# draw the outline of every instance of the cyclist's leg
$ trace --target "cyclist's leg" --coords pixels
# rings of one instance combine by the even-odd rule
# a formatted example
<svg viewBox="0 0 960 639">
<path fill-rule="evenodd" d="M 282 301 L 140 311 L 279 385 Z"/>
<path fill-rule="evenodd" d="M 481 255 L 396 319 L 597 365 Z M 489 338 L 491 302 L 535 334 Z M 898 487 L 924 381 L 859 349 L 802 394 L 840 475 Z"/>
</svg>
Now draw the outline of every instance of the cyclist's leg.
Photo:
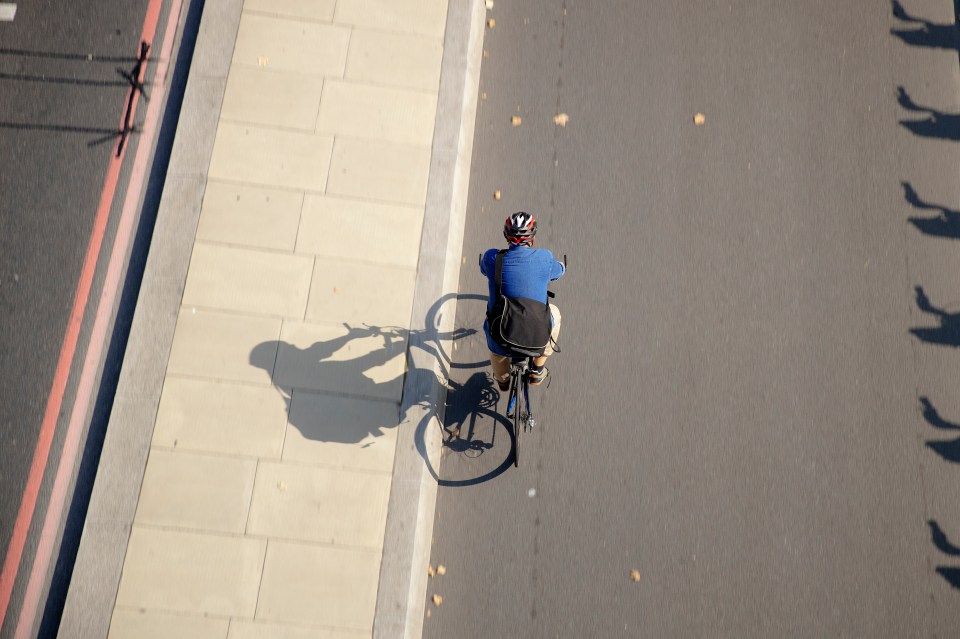
<svg viewBox="0 0 960 639">
<path fill-rule="evenodd" d="M 509 383 L 511 363 L 510 357 L 502 356 L 491 351 L 490 358 L 493 375 L 500 388 L 504 390 Z"/>
<path fill-rule="evenodd" d="M 537 368 L 542 368 L 545 364 L 549 356 L 553 354 L 553 344 L 558 341 L 561 322 L 561 315 L 557 307 L 553 304 L 549 304 L 550 311 L 553 324 L 551 334 L 551 339 L 548 343 L 544 351 L 544 355 L 533 359 L 533 366 Z"/>
</svg>

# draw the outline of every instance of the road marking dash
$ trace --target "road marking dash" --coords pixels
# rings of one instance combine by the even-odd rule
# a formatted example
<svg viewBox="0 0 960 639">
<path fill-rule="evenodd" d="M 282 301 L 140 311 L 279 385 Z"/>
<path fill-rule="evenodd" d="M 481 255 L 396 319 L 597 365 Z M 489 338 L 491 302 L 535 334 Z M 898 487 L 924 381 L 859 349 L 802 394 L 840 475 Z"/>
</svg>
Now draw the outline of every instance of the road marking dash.
<svg viewBox="0 0 960 639">
<path fill-rule="evenodd" d="M 0 21 L 13 22 L 16 12 L 17 6 L 15 3 L 4 3 L 0 2 Z"/>
</svg>

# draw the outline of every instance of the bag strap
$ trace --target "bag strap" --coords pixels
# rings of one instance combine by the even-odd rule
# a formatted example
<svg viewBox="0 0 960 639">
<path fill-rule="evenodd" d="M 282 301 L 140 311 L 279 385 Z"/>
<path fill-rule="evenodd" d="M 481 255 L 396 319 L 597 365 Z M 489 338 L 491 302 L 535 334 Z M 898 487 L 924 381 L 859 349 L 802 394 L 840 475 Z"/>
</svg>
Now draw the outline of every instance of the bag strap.
<svg viewBox="0 0 960 639">
<path fill-rule="evenodd" d="M 504 255 L 507 251 L 507 249 L 502 249 L 497 253 L 495 265 L 495 280 L 497 288 L 497 293 L 498 297 L 502 297 L 502 264 Z"/>
</svg>

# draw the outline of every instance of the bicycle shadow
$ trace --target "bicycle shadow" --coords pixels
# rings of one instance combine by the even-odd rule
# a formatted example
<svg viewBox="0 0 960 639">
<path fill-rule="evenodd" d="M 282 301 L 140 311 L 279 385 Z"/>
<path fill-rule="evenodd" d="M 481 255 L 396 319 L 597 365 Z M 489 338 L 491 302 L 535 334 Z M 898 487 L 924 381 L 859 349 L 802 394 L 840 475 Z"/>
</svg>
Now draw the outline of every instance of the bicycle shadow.
<svg viewBox="0 0 960 639">
<path fill-rule="evenodd" d="M 936 327 L 922 327 L 909 329 L 912 334 L 919 339 L 928 343 L 956 347 L 960 347 L 960 313 L 951 313 L 942 308 L 934 306 L 929 300 L 921 286 L 915 286 L 916 304 L 921 311 L 932 315 L 938 319 L 940 325 Z"/>
<path fill-rule="evenodd" d="M 939 212 L 938 216 L 933 218 L 909 217 L 908 221 L 923 233 L 931 236 L 956 239 L 960 239 L 960 211 L 949 209 L 943 206 L 926 202 L 920 198 L 910 183 L 906 181 L 901 181 L 905 200 L 915 208 L 922 210 L 930 210 Z"/>
<path fill-rule="evenodd" d="M 905 23 L 911 23 L 914 28 L 892 28 L 889 32 L 907 45 L 950 50 L 960 50 L 957 31 L 954 23 L 936 23 L 909 14 L 898 0 L 892 0 L 892 10 L 893 16 Z"/>
<path fill-rule="evenodd" d="M 917 113 L 926 114 L 926 118 L 917 120 L 899 120 L 899 124 L 918 136 L 951 140 L 960 140 L 960 115 L 945 112 L 915 103 L 906 91 L 902 85 L 897 87 L 897 99 L 900 106 L 906 110 Z"/>
<path fill-rule="evenodd" d="M 495 433 L 509 428 L 509 422 L 495 411 L 498 394 L 486 372 L 475 372 L 463 383 L 447 381 L 445 397 L 436 392 L 438 380 L 449 380 L 451 371 L 486 368 L 489 362 L 454 363 L 443 344 L 457 344 L 478 334 L 477 329 L 462 327 L 445 333 L 438 328 L 447 303 L 454 301 L 486 301 L 486 295 L 447 296 L 436 301 L 424 321 L 424 328 L 409 330 L 397 327 L 297 325 L 285 332 L 283 339 L 261 342 L 250 351 L 249 364 L 265 371 L 285 403 L 288 426 L 295 428 L 305 440 L 340 444 L 364 448 L 388 445 L 378 441 L 413 416 L 417 419 L 414 437 L 417 449 L 432 475 L 441 486 L 467 486 L 491 480 L 509 468 L 511 445 L 501 446 Z M 438 424 L 444 451 L 474 459 L 492 450 L 505 459 L 491 472 L 486 468 L 472 476 L 445 480 L 431 460 L 426 445 L 427 429 L 431 423 Z M 413 366 L 407 349 L 417 349 L 427 355 L 427 365 Z M 482 423 L 494 429 L 477 427 Z M 509 432 L 505 440 L 513 442 Z"/>
</svg>

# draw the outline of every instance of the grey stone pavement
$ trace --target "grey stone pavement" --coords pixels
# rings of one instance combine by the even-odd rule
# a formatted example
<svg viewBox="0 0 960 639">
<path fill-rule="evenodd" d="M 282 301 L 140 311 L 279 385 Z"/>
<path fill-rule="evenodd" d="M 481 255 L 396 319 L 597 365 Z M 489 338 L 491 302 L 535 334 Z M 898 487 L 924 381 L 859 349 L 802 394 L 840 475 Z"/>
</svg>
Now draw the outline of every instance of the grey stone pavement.
<svg viewBox="0 0 960 639">
<path fill-rule="evenodd" d="M 164 638 L 419 637 L 436 487 L 427 458 L 440 453 L 435 421 L 442 418 L 445 346 L 454 317 L 452 301 L 436 314 L 437 305 L 456 293 L 485 12 L 483 1 L 407 0 L 207 0 L 138 305 L 59 637 Z"/>
</svg>

